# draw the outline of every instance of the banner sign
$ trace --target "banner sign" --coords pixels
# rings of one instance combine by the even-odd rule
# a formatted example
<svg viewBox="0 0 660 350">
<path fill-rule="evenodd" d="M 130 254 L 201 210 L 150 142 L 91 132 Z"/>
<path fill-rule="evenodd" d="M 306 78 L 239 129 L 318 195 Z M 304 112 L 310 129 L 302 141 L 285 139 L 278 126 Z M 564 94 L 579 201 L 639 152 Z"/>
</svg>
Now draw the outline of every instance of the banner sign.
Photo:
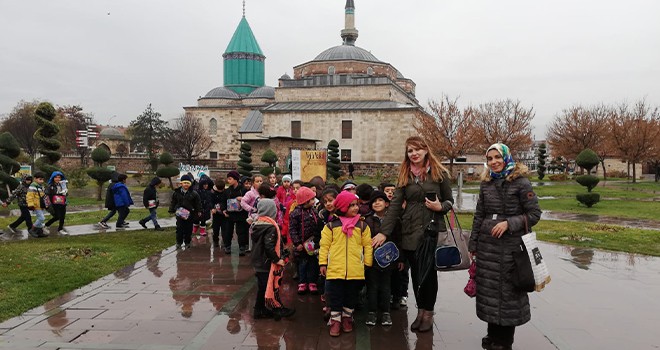
<svg viewBox="0 0 660 350">
<path fill-rule="evenodd" d="M 184 175 L 190 173 L 194 176 L 195 180 L 198 180 L 201 174 L 204 174 L 210 177 L 211 175 L 208 166 L 204 165 L 191 165 L 187 164 L 179 163 L 179 172 L 180 170 L 179 178 Z"/>
<path fill-rule="evenodd" d="M 22 176 L 27 175 L 32 175 L 32 166 L 30 165 L 21 165 L 19 170 L 15 176 L 17 178 L 22 178 Z"/>
<path fill-rule="evenodd" d="M 318 176 L 322 177 L 325 182 L 327 176 L 326 172 L 327 160 L 327 150 L 291 150 L 291 170 L 293 179 L 299 179 L 305 182 L 310 181 L 313 177 Z"/>
</svg>

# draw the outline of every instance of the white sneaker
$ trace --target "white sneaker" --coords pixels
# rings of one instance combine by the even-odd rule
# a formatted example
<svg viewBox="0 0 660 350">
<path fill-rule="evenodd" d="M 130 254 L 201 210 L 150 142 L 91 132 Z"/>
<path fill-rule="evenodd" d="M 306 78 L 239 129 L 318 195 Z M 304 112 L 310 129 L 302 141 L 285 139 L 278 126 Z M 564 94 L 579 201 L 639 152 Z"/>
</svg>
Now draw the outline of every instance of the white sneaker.
<svg viewBox="0 0 660 350">
<path fill-rule="evenodd" d="M 60 236 L 67 236 L 70 234 L 64 229 L 61 230 L 59 230 L 58 233 Z"/>
<path fill-rule="evenodd" d="M 99 222 L 97 225 L 102 228 L 105 229 L 106 229 L 110 228 L 108 224 L 104 222 Z"/>
<path fill-rule="evenodd" d="M 406 296 L 402 297 L 400 302 L 400 306 L 404 307 L 408 305 L 407 304 L 408 297 L 404 297 Z"/>
</svg>

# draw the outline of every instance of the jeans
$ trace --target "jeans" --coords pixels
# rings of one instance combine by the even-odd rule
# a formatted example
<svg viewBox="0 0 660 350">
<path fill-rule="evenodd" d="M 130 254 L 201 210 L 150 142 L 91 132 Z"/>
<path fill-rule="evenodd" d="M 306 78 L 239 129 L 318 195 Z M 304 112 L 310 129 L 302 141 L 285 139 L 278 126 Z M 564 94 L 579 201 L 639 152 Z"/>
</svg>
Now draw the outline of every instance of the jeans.
<svg viewBox="0 0 660 350">
<path fill-rule="evenodd" d="M 363 284 L 364 281 L 360 280 L 353 280 L 334 279 L 330 280 L 326 280 L 326 291 L 327 295 L 326 298 L 332 312 L 341 312 L 344 307 L 351 309 L 355 309 L 358 299 L 359 290 Z"/>
<path fill-rule="evenodd" d="M 407 250 L 402 250 L 405 257 L 410 263 L 411 269 L 411 275 L 413 283 L 413 288 L 417 304 L 417 308 L 433 312 L 437 296 L 438 286 L 438 278 L 437 273 L 433 267 L 424 280 L 420 282 L 420 271 L 418 271 L 415 256 L 415 251 Z"/>
<path fill-rule="evenodd" d="M 303 253 L 297 257 L 298 268 L 299 284 L 317 283 L 318 278 L 319 274 L 319 269 L 318 256 L 311 256 L 305 253 Z"/>
<path fill-rule="evenodd" d="M 378 311 L 383 312 L 390 312 L 391 278 L 393 272 L 393 268 L 385 269 L 381 269 L 377 267 L 366 268 L 367 299 L 367 308 L 369 312 L 374 312 Z"/>
<path fill-rule="evenodd" d="M 265 298 L 266 288 L 267 290 L 267 284 L 269 276 L 269 272 L 254 272 L 257 280 L 257 292 L 254 309 L 258 309 L 261 310 L 266 309 Z"/>
<path fill-rule="evenodd" d="M 140 220 L 140 222 L 146 223 L 147 221 L 151 220 L 153 223 L 155 227 L 160 227 L 160 226 L 157 220 L 157 209 L 155 208 L 149 208 L 149 215 Z"/>
<path fill-rule="evenodd" d="M 21 213 L 20 217 L 18 218 L 12 223 L 9 226 L 14 229 L 18 227 L 24 220 L 28 229 L 31 229 L 33 225 L 31 215 L 29 210 L 28 207 L 24 206 L 19 206 Z"/>
<path fill-rule="evenodd" d="M 115 209 L 109 209 L 109 213 L 100 221 L 104 223 L 105 223 L 111 219 L 117 212 L 117 210 Z"/>
<path fill-rule="evenodd" d="M 185 244 L 186 245 L 190 245 L 192 240 L 192 236 L 193 222 L 192 218 L 185 220 L 178 218 L 176 220 L 176 244 L 179 245 Z"/>
<path fill-rule="evenodd" d="M 247 249 L 249 245 L 249 236 L 248 238 L 249 225 L 244 219 L 242 220 L 235 221 L 228 219 L 222 231 L 223 245 L 226 248 L 231 248 L 231 244 L 233 236 L 234 226 L 236 229 L 236 233 L 239 247 L 243 249 Z"/>
<path fill-rule="evenodd" d="M 129 207 L 127 206 L 122 206 L 116 208 L 119 213 L 119 216 L 116 225 L 117 229 L 123 227 L 124 221 L 128 215 L 130 211 Z"/>
<path fill-rule="evenodd" d="M 34 210 L 34 212 L 36 216 L 36 220 L 33 227 L 39 228 L 43 228 L 45 220 L 44 211 L 42 210 Z"/>
<path fill-rule="evenodd" d="M 63 229 L 66 213 L 66 205 L 63 205 L 53 204 L 53 214 L 52 218 L 45 223 L 45 226 L 49 227 L 52 224 L 57 221 L 59 221 L 58 230 L 58 231 Z"/>
</svg>

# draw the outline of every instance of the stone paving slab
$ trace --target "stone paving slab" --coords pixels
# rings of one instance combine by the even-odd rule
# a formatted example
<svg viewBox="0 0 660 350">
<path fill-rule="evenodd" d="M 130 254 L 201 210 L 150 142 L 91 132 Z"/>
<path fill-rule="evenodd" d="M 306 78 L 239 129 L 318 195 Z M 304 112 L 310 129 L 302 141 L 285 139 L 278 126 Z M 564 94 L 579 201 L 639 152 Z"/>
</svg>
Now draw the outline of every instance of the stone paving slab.
<svg viewBox="0 0 660 350">
<path fill-rule="evenodd" d="M 355 332 L 335 338 L 330 337 L 321 316 L 321 304 L 318 296 L 297 295 L 295 282 L 288 277 L 282 292 L 285 303 L 298 309 L 296 315 L 288 320 L 253 320 L 251 314 L 254 298 L 254 278 L 249 256 L 227 255 L 212 248 L 207 238 L 196 238 L 191 249 L 178 251 L 171 248 L 139 262 L 0 324 L 0 348 L 13 349 L 167 349 L 187 350 L 210 349 L 478 349 L 486 327 L 475 315 L 474 302 L 461 291 L 467 280 L 467 271 L 439 273 L 439 291 L 433 332 L 414 334 L 408 328 L 416 313 L 415 309 L 393 311 L 393 327 L 368 327 L 364 325 L 364 312 L 357 312 Z M 553 280 L 544 292 L 531 294 L 532 321 L 516 330 L 514 349 L 658 349 L 660 344 L 656 329 L 660 321 L 660 258 L 543 244 L 541 249 L 548 263 Z M 408 304 L 414 307 L 415 299 L 411 297 Z"/>
</svg>

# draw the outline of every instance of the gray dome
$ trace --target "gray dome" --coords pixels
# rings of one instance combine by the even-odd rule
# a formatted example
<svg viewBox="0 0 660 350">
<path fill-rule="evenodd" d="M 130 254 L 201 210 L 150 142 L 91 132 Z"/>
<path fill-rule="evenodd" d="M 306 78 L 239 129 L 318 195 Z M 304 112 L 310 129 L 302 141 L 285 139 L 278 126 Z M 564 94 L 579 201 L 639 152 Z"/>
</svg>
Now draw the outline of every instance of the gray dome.
<svg viewBox="0 0 660 350">
<path fill-rule="evenodd" d="M 110 139 L 124 139 L 124 134 L 123 136 L 122 132 L 115 128 L 109 127 L 110 128 L 105 128 L 99 133 L 99 137 L 101 138 Z"/>
<path fill-rule="evenodd" d="M 205 98 L 211 98 L 232 99 L 241 99 L 240 95 L 235 92 L 234 91 L 224 87 L 216 87 L 207 93 L 204 97 Z"/>
<path fill-rule="evenodd" d="M 278 79 L 283 80 L 289 80 L 292 78 L 286 73 L 285 73 Z"/>
<path fill-rule="evenodd" d="M 319 54 L 314 60 L 315 61 L 347 60 L 356 60 L 374 62 L 383 62 L 376 58 L 376 57 L 366 50 L 356 46 L 348 45 L 340 45 L 328 49 Z"/>
<path fill-rule="evenodd" d="M 270 99 L 274 98 L 275 90 L 273 87 L 265 86 L 256 89 L 247 96 L 250 98 L 266 98 Z"/>
</svg>

